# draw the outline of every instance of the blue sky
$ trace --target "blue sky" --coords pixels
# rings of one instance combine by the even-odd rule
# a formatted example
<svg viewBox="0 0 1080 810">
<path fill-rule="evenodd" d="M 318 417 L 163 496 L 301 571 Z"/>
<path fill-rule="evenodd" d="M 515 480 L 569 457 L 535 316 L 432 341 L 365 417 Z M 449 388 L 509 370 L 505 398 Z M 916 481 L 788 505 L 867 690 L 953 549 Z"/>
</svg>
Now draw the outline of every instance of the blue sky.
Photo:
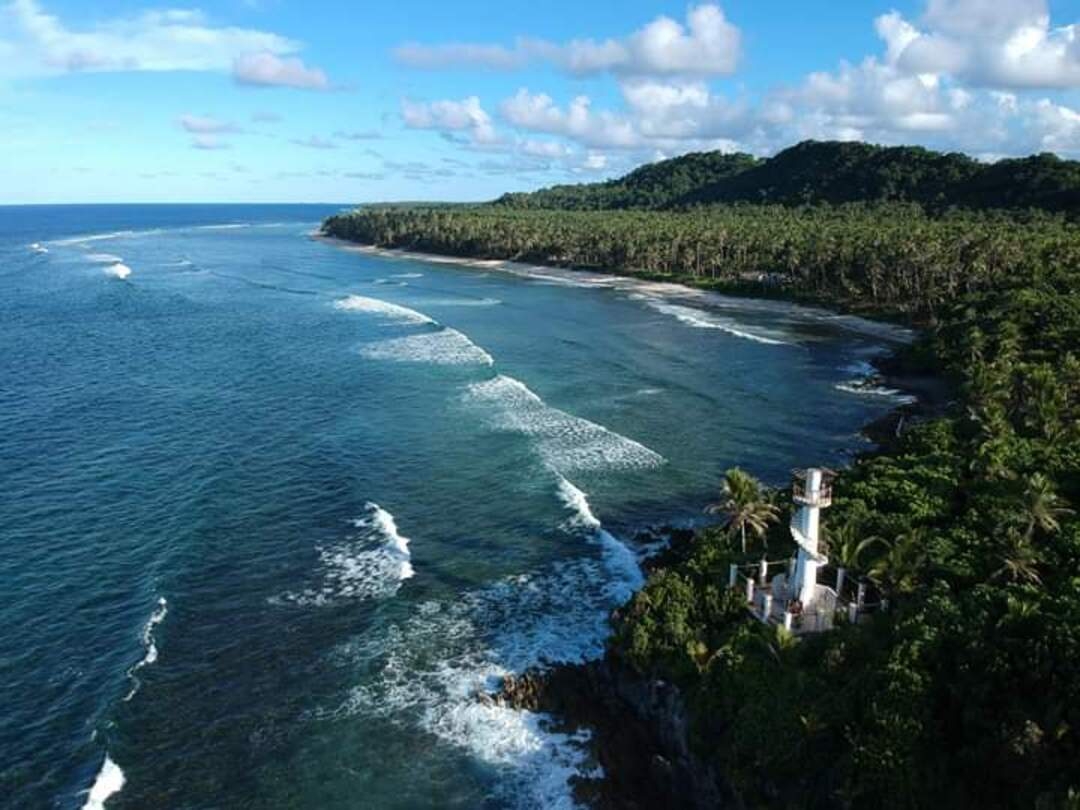
<svg viewBox="0 0 1080 810">
<path fill-rule="evenodd" d="M 320 0 L 168 0 L 162 5 L 129 0 L 0 0 L 0 202 L 243 201 L 358 201 L 401 199 L 484 199 L 511 190 L 610 177 L 642 162 L 707 148 L 769 154 L 808 137 L 911 143 L 967 152 L 984 160 L 1045 150 L 1080 159 L 1080 0 L 912 0 L 906 3 L 871 0 L 720 0 L 708 3 L 621 1 L 617 4 L 579 2 L 324 2 Z"/>
</svg>

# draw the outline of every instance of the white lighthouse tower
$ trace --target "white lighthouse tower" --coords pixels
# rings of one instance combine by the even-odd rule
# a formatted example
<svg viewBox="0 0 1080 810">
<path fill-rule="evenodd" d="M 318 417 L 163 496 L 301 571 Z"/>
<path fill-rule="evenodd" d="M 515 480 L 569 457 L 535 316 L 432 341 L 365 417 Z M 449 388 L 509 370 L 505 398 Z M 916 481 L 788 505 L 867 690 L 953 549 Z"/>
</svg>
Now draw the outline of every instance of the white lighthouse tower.
<svg viewBox="0 0 1080 810">
<path fill-rule="evenodd" d="M 827 564 L 827 559 L 819 550 L 820 522 L 820 510 L 831 505 L 831 483 L 835 474 L 831 471 L 819 468 L 811 468 L 797 471 L 793 489 L 793 499 L 800 507 L 793 517 L 790 529 L 798 549 L 791 593 L 801 604 L 803 611 L 810 611 L 818 600 L 821 590 L 817 583 L 818 569 Z"/>
</svg>

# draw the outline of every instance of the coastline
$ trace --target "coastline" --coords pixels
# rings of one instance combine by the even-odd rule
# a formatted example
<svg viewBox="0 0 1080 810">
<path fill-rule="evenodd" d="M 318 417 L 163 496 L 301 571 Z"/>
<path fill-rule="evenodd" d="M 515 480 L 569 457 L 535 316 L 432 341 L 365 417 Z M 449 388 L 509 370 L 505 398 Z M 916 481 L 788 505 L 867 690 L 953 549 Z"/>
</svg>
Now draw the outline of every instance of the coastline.
<svg viewBox="0 0 1080 810">
<path fill-rule="evenodd" d="M 533 668 L 506 677 L 496 691 L 476 693 L 479 702 L 542 713 L 551 729 L 563 733 L 587 731 L 590 756 L 600 767 L 600 774 L 571 778 L 575 798 L 585 806 L 607 810 L 619 808 L 742 808 L 743 802 L 726 778 L 694 754 L 691 743 L 691 715 L 677 686 L 638 673 L 609 648 L 600 659 Z M 860 430 L 875 446 L 865 454 L 886 453 L 911 422 L 942 415 L 951 400 L 950 382 L 906 362 L 903 350 L 919 336 L 908 329 L 851 315 L 839 315 L 817 304 L 786 300 L 782 305 L 795 306 L 846 320 L 844 326 L 881 337 L 888 351 L 874 360 L 875 374 L 866 383 L 887 386 L 910 397 Z M 736 299 L 750 306 L 778 306 L 777 300 L 703 289 L 672 281 L 656 281 L 631 274 L 602 273 L 501 260 L 451 256 L 365 245 L 315 232 L 310 238 L 347 251 L 383 258 L 411 260 L 488 271 L 505 272 L 524 277 L 581 287 L 649 290 L 708 302 L 709 298 Z M 670 544 L 692 542 L 692 533 L 685 533 Z M 646 563 L 643 574 L 651 573 Z"/>
<path fill-rule="evenodd" d="M 364 244 L 326 234 L 320 230 L 309 233 L 311 239 L 348 252 L 391 259 L 418 261 L 485 271 L 502 272 L 543 282 L 586 288 L 608 288 L 639 293 L 677 296 L 692 302 L 721 305 L 737 301 L 743 306 L 766 311 L 797 307 L 800 312 L 827 322 L 834 326 L 879 339 L 893 347 L 910 344 L 920 336 L 918 328 L 883 318 L 868 317 L 825 302 L 792 296 L 768 295 L 764 289 L 718 289 L 711 286 L 693 284 L 685 277 L 659 279 L 642 273 L 605 271 L 551 264 L 522 263 L 509 259 L 491 259 L 441 254 Z"/>
</svg>

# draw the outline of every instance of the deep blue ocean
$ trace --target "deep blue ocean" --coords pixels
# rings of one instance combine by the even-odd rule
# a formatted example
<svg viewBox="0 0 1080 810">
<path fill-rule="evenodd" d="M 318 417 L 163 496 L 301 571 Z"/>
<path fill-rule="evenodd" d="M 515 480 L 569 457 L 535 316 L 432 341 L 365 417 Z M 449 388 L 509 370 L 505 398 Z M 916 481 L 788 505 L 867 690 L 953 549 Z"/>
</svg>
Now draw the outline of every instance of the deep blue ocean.
<svg viewBox="0 0 1080 810">
<path fill-rule="evenodd" d="M 508 670 L 599 654 L 609 611 L 639 585 L 637 531 L 654 524 L 698 522 L 725 469 L 738 464 L 777 485 L 798 465 L 840 465 L 864 447 L 858 428 L 896 404 L 897 395 L 847 386 L 899 333 L 852 319 L 775 303 L 741 301 L 605 276 L 380 257 L 313 240 L 309 235 L 332 206 L 53 206 L 0 208 L 0 797 L 5 808 L 60 808 L 542 808 L 572 806 L 567 777 L 592 768 L 580 740 L 548 732 L 541 717 L 481 704 L 472 695 Z"/>
</svg>

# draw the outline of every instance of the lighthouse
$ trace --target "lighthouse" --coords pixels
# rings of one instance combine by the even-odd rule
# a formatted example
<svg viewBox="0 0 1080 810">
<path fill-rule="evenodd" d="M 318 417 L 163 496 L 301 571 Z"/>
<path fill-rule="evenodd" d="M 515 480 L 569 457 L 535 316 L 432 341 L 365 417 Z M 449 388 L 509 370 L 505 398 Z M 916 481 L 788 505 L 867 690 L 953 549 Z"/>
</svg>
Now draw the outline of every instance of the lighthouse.
<svg viewBox="0 0 1080 810">
<path fill-rule="evenodd" d="M 796 470 L 793 491 L 793 500 L 799 507 L 792 519 L 790 528 L 798 550 L 791 593 L 801 604 L 804 611 L 811 609 L 818 600 L 819 590 L 817 579 L 819 568 L 827 564 L 827 558 L 819 551 L 820 533 L 820 511 L 831 505 L 831 483 L 835 473 L 821 468 L 810 468 L 805 470 Z"/>
</svg>

